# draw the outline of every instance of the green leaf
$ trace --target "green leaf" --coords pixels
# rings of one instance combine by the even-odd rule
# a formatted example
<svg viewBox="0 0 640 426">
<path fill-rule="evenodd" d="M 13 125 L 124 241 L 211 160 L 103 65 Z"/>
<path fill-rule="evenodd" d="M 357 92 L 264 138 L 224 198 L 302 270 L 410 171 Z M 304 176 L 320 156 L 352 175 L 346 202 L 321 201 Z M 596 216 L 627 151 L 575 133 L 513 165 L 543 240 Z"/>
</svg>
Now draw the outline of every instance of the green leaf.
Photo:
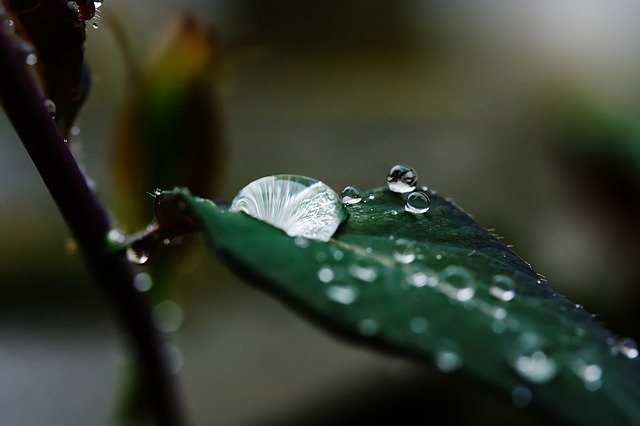
<svg viewBox="0 0 640 426">
<path fill-rule="evenodd" d="M 432 208 L 424 215 L 415 215 L 404 211 L 404 196 L 381 187 L 363 194 L 363 202 L 348 206 L 350 216 L 328 243 L 290 237 L 280 230 L 242 213 L 230 212 L 210 201 L 192 197 L 185 190 L 175 190 L 165 195 L 180 194 L 203 228 L 210 245 L 220 258 L 252 283 L 270 292 L 323 327 L 351 340 L 418 359 L 434 360 L 441 370 L 448 371 L 460 367 L 466 372 L 510 393 L 515 403 L 525 405 L 530 397 L 559 416 L 583 424 L 640 424 L 640 371 L 638 361 L 615 351 L 618 339 L 591 315 L 549 287 L 531 267 L 502 242 L 455 205 L 434 193 L 429 193 Z"/>
</svg>

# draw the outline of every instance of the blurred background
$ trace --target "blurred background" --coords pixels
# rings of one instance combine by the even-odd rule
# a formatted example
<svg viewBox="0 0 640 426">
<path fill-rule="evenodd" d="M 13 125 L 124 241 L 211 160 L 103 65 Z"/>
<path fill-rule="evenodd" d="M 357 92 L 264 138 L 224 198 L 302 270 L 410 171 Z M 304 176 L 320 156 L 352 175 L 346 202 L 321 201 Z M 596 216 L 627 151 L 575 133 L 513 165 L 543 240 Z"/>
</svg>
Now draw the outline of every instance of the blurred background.
<svg viewBox="0 0 640 426">
<path fill-rule="evenodd" d="M 557 289 L 598 316 L 617 334 L 640 338 L 637 301 L 640 294 L 640 220 L 640 26 L 640 4 L 632 1 L 503 1 L 419 2 L 404 0 L 311 2 L 242 0 L 107 0 L 99 10 L 98 28 L 87 25 L 86 58 L 92 73 L 93 87 L 72 132 L 74 151 L 124 231 L 137 231 L 153 218 L 153 199 L 145 192 L 180 184 L 207 198 L 230 199 L 244 185 L 267 174 L 292 173 L 315 177 L 339 191 L 347 184 L 365 188 L 383 184 L 389 166 L 405 162 L 417 169 L 420 182 L 452 198 L 487 228 L 494 228 Z M 169 267 L 142 267 L 154 280 L 153 297 L 159 322 L 174 342 L 174 366 L 193 425 L 342 424 L 438 413 L 452 424 L 540 424 L 539 413 L 514 408 L 508 397 L 495 394 L 458 373 L 446 376 L 434 369 L 354 347 L 320 332 L 270 298 L 235 278 L 193 238 L 175 255 Z M 112 423 L 125 349 L 110 311 L 86 273 L 60 216 L 4 115 L 0 119 L 0 425 L 83 425 Z"/>
</svg>

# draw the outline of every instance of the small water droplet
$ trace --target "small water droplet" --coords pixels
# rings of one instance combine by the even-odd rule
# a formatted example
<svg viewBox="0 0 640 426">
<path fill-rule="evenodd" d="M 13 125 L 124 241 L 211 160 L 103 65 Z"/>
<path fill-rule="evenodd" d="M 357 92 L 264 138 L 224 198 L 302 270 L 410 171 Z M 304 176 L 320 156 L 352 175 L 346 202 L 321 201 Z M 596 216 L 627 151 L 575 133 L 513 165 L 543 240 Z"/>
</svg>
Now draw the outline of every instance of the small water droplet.
<svg viewBox="0 0 640 426">
<path fill-rule="evenodd" d="M 316 253 L 315 258 L 317 262 L 325 262 L 327 259 L 327 254 L 324 252 L 321 251 Z"/>
<path fill-rule="evenodd" d="M 442 260 L 443 258 L 444 257 L 440 254 L 438 254 L 435 256 L 436 260 Z"/>
<path fill-rule="evenodd" d="M 444 342 L 440 348 L 436 351 L 435 356 L 436 365 L 439 370 L 446 373 L 452 372 L 461 367 L 462 361 L 461 357 L 452 344 L 448 342 Z"/>
<path fill-rule="evenodd" d="M 398 193 L 405 193 L 413 191 L 416 187 L 417 175 L 414 169 L 406 165 L 395 165 L 389 170 L 387 177 L 388 188 L 392 191 Z"/>
<path fill-rule="evenodd" d="M 123 232 L 115 228 L 110 230 L 107 234 L 107 238 L 109 242 L 117 244 L 121 244 L 125 242 L 126 241 L 126 237 L 124 233 Z"/>
<path fill-rule="evenodd" d="M 44 105 L 47 110 L 51 116 L 55 116 L 56 112 L 56 106 L 54 102 L 50 99 L 45 99 L 44 101 Z"/>
<path fill-rule="evenodd" d="M 422 317 L 418 316 L 411 318 L 409 326 L 412 332 L 418 334 L 420 334 L 426 332 L 428 328 L 428 323 L 426 319 Z"/>
<path fill-rule="evenodd" d="M 505 275 L 500 274 L 496 275 L 492 278 L 492 284 L 489 290 L 490 294 L 496 298 L 503 301 L 508 301 L 512 300 L 515 296 L 515 282 L 509 277 Z"/>
<path fill-rule="evenodd" d="M 38 58 L 36 54 L 34 53 L 27 53 L 25 57 L 25 63 L 30 66 L 33 66 L 37 64 L 38 60 Z"/>
<path fill-rule="evenodd" d="M 525 332 L 518 337 L 514 343 L 512 351 L 509 354 L 509 363 L 520 376 L 531 382 L 536 384 L 545 383 L 551 380 L 556 376 L 557 370 L 557 363 L 545 352 L 546 346 L 545 340 L 540 336 L 532 332 Z"/>
<path fill-rule="evenodd" d="M 79 126 L 75 125 L 71 127 L 70 132 L 72 136 L 79 136 L 81 132 L 81 130 Z"/>
<path fill-rule="evenodd" d="M 318 272 L 318 278 L 321 282 L 326 283 L 332 282 L 335 277 L 335 275 L 334 270 L 327 266 L 323 266 L 325 267 L 320 268 Z"/>
<path fill-rule="evenodd" d="M 572 364 L 572 368 L 578 377 L 583 380 L 585 388 L 590 391 L 597 391 L 602 386 L 602 381 L 603 371 L 596 352 L 588 349 L 582 349 L 576 353 L 575 358 Z"/>
<path fill-rule="evenodd" d="M 324 241 L 328 241 L 348 214 L 338 194 L 322 182 L 306 177 L 294 175 L 276 175 L 262 178 L 255 181 L 244 187 L 233 200 L 229 210 L 233 212 L 243 212 L 255 218 L 263 221 L 284 231 L 291 237 L 299 236 Z"/>
<path fill-rule="evenodd" d="M 475 294 L 475 286 L 472 275 L 463 267 L 454 265 L 450 265 L 440 272 L 440 279 L 451 286 L 452 295 L 459 301 L 464 302 L 473 298 Z M 446 291 L 448 289 L 442 288 Z"/>
<path fill-rule="evenodd" d="M 303 248 L 307 248 L 310 244 L 309 240 L 307 238 L 300 236 L 298 236 L 294 238 L 294 242 L 298 247 Z"/>
<path fill-rule="evenodd" d="M 518 408 L 523 408 L 529 405 L 532 401 L 533 396 L 531 390 L 524 386 L 520 386 L 515 388 L 512 392 L 511 397 L 513 405 Z"/>
<path fill-rule="evenodd" d="M 151 276 L 149 274 L 142 272 L 144 273 L 139 273 L 135 275 L 133 282 L 134 287 L 140 292 L 146 292 L 151 289 L 153 284 Z"/>
<path fill-rule="evenodd" d="M 410 213 L 415 214 L 424 214 L 429 210 L 431 202 L 429 197 L 425 193 L 421 192 L 413 192 L 407 196 L 405 203 L 405 210 Z"/>
<path fill-rule="evenodd" d="M 395 246 L 393 254 L 394 258 L 397 262 L 405 264 L 409 264 L 413 262 L 416 258 L 415 247 L 415 242 L 409 240 L 403 239 L 399 239 L 395 241 Z"/>
<path fill-rule="evenodd" d="M 99 27 L 99 23 L 95 20 L 91 22 L 91 26 L 95 29 L 98 29 Z"/>
<path fill-rule="evenodd" d="M 351 205 L 359 203 L 362 199 L 361 191 L 357 188 L 352 186 L 348 186 L 343 189 L 342 194 L 342 202 L 347 205 Z"/>
<path fill-rule="evenodd" d="M 351 286 L 345 286 L 333 285 L 327 288 L 326 294 L 329 299 L 333 301 L 344 305 L 348 305 L 352 303 L 357 299 L 358 295 L 358 290 Z"/>
<path fill-rule="evenodd" d="M 634 339 L 628 338 L 622 338 L 612 347 L 611 351 L 614 355 L 619 353 L 626 357 L 630 359 L 634 359 L 638 357 L 639 353 L 637 344 Z"/>
<path fill-rule="evenodd" d="M 375 199 L 375 195 L 373 194 L 371 194 L 368 196 L 368 200 L 373 200 Z"/>
<path fill-rule="evenodd" d="M 378 271 L 375 265 L 370 264 L 363 260 L 360 260 L 353 264 L 348 267 L 348 271 L 351 276 L 362 281 L 369 282 L 374 282 L 378 277 Z"/>
<path fill-rule="evenodd" d="M 128 260 L 134 264 L 141 265 L 145 264 L 149 261 L 150 257 L 149 252 L 142 250 L 136 250 L 130 247 L 126 251 L 126 255 Z"/>
<path fill-rule="evenodd" d="M 153 313 L 154 321 L 159 330 L 170 333 L 178 330 L 182 326 L 184 315 L 181 306 L 175 302 L 168 300 L 158 303 L 153 309 Z"/>
<path fill-rule="evenodd" d="M 342 250 L 339 249 L 334 246 L 331 246 L 330 249 L 333 259 L 339 261 L 343 259 L 344 258 L 344 254 Z"/>
<path fill-rule="evenodd" d="M 425 286 L 434 287 L 438 284 L 438 278 L 433 271 L 424 272 L 426 271 L 419 271 L 411 274 L 407 277 L 407 281 L 413 286 L 420 288 Z"/>
<path fill-rule="evenodd" d="M 358 324 L 358 329 L 360 333 L 364 336 L 372 336 L 376 334 L 380 331 L 380 326 L 378 322 L 373 319 L 368 318 L 361 320 Z"/>
</svg>

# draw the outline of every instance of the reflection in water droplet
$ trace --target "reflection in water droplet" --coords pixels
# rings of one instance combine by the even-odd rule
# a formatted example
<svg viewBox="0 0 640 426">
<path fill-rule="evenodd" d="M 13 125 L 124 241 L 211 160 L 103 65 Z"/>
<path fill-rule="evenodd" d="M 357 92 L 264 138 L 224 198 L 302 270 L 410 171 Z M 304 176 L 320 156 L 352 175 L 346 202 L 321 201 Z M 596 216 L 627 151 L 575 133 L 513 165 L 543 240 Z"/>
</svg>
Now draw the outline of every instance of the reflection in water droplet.
<svg viewBox="0 0 640 426">
<path fill-rule="evenodd" d="M 154 321 L 159 330 L 166 332 L 176 332 L 182 325 L 184 316 L 182 308 L 177 303 L 167 300 L 157 304 L 153 309 L 153 313 Z"/>
<path fill-rule="evenodd" d="M 337 193 L 323 183 L 307 177 L 292 175 L 276 175 L 262 178 L 255 181 L 244 187 L 233 200 L 229 210 L 235 212 L 243 212 L 283 230 L 290 236 L 303 236 L 307 238 L 324 241 L 328 241 L 335 232 L 342 221 L 346 219 L 348 213 Z"/>
<path fill-rule="evenodd" d="M 44 105 L 50 115 L 55 116 L 56 112 L 56 106 L 54 102 L 50 99 L 45 99 L 44 101 Z"/>
<path fill-rule="evenodd" d="M 358 293 L 357 289 L 353 287 L 349 286 L 343 286 L 333 285 L 328 287 L 326 293 L 328 298 L 333 301 L 341 304 L 348 305 L 352 303 L 357 299 Z"/>
<path fill-rule="evenodd" d="M 153 283 L 150 275 L 146 273 L 139 273 L 134 276 L 133 284 L 136 289 L 141 292 L 146 292 L 151 289 Z"/>
<path fill-rule="evenodd" d="M 408 264 L 414 261 L 416 257 L 415 248 L 415 242 L 404 239 L 399 239 L 395 241 L 395 246 L 393 255 L 395 260 L 399 262 L 404 264 Z"/>
<path fill-rule="evenodd" d="M 578 377 L 583 380 L 585 388 L 590 391 L 597 391 L 602 385 L 602 381 L 603 371 L 599 361 L 599 357 L 595 351 L 587 349 L 582 349 L 576 353 L 575 358 L 572 364 L 572 368 Z"/>
<path fill-rule="evenodd" d="M 130 247 L 129 247 L 126 252 L 127 259 L 131 262 L 135 264 L 142 265 L 148 262 L 150 258 L 150 256 L 148 252 L 140 250 L 141 251 L 137 251 Z"/>
<path fill-rule="evenodd" d="M 359 203 L 362 199 L 361 191 L 357 188 L 352 186 L 348 186 L 343 189 L 342 194 L 342 202 L 347 205 L 351 205 Z"/>
<path fill-rule="evenodd" d="M 619 353 L 626 357 L 630 359 L 634 359 L 638 357 L 639 353 L 637 343 L 633 339 L 629 338 L 622 338 L 612 347 L 611 351 L 614 355 Z"/>
<path fill-rule="evenodd" d="M 518 408 L 523 408 L 527 406 L 531 403 L 533 396 L 531 391 L 528 387 L 520 386 L 515 388 L 512 392 L 511 397 L 513 405 Z"/>
<path fill-rule="evenodd" d="M 499 274 L 500 275 L 495 275 L 492 279 L 492 285 L 489 291 L 491 295 L 500 300 L 504 301 L 508 301 L 512 300 L 515 296 L 515 284 L 513 280 L 508 276 Z"/>
<path fill-rule="evenodd" d="M 535 384 L 545 383 L 551 380 L 556 376 L 557 370 L 557 363 L 545 352 L 546 342 L 542 337 L 532 332 L 525 332 L 518 337 L 514 343 L 512 351 L 509 354 L 509 363 L 520 376 Z"/>
<path fill-rule="evenodd" d="M 428 323 L 426 319 L 422 317 L 418 316 L 411 318 L 409 326 L 412 332 L 419 334 L 426 332 L 428 328 Z"/>
<path fill-rule="evenodd" d="M 369 264 L 365 260 L 360 260 L 353 264 L 348 267 L 348 271 L 350 275 L 357 279 L 367 282 L 371 282 L 375 281 L 378 277 L 378 271 L 375 265 Z"/>
<path fill-rule="evenodd" d="M 387 181 L 389 189 L 394 192 L 401 193 L 405 193 L 413 191 L 416 187 L 417 175 L 414 169 L 409 166 L 403 165 L 396 165 L 391 168 L 387 176 Z"/>
<path fill-rule="evenodd" d="M 451 288 L 443 287 L 446 293 L 453 293 L 452 295 L 458 300 L 463 302 L 472 299 L 475 294 L 475 286 L 472 275 L 463 267 L 454 265 L 450 265 L 440 272 L 439 276 L 442 281 L 451 286 Z"/>
<path fill-rule="evenodd" d="M 333 281 L 335 274 L 333 270 L 329 267 L 327 266 L 323 266 L 318 272 L 318 278 L 321 282 L 326 283 Z"/>
<path fill-rule="evenodd" d="M 362 319 L 358 324 L 358 329 L 360 333 L 364 336 L 370 336 L 374 335 L 379 332 L 380 326 L 378 322 L 373 319 Z"/>
<path fill-rule="evenodd" d="M 431 202 L 429 197 L 425 193 L 421 192 L 413 192 L 407 196 L 405 203 L 405 210 L 410 213 L 415 214 L 424 214 L 429 210 Z"/>
</svg>

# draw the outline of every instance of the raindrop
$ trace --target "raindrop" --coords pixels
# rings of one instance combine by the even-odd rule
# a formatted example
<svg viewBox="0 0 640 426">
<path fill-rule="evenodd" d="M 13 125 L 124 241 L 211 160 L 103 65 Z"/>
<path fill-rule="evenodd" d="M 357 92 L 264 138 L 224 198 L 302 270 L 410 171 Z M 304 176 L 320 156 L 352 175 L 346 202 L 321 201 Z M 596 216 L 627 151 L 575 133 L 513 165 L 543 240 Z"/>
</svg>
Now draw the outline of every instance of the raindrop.
<svg viewBox="0 0 640 426">
<path fill-rule="evenodd" d="M 324 241 L 328 241 L 335 232 L 342 221 L 346 219 L 348 213 L 337 193 L 323 183 L 310 178 L 294 175 L 277 175 L 261 178 L 244 187 L 233 200 L 229 210 L 235 212 L 244 212 L 251 216 L 270 224 L 284 231 L 290 236 L 299 236 Z"/>
<path fill-rule="evenodd" d="M 184 316 L 182 308 L 175 302 L 168 300 L 158 303 L 153 309 L 153 315 L 154 321 L 159 330 L 166 332 L 174 332 L 178 330 L 182 324 Z"/>
<path fill-rule="evenodd" d="M 129 247 L 126 252 L 127 259 L 131 262 L 135 264 L 140 265 L 146 264 L 149 260 L 150 256 L 149 252 L 142 250 L 136 250 L 131 247 Z"/>
<path fill-rule="evenodd" d="M 149 274 L 142 272 L 144 273 L 139 273 L 134 277 L 133 284 L 136 289 L 140 292 L 146 292 L 150 290 L 153 284 L 151 276 Z"/>
<path fill-rule="evenodd" d="M 619 353 L 626 357 L 630 359 L 634 359 L 638 357 L 639 353 L 638 349 L 637 344 L 633 339 L 629 338 L 622 338 L 612 347 L 611 351 L 614 355 Z"/>
<path fill-rule="evenodd" d="M 38 62 L 38 58 L 36 54 L 34 53 L 27 53 L 25 57 L 25 63 L 30 66 L 34 66 Z"/>
<path fill-rule="evenodd" d="M 399 193 L 405 193 L 413 191 L 416 187 L 417 175 L 414 169 L 406 165 L 395 165 L 389 170 L 387 177 L 388 186 L 391 191 Z"/>
<path fill-rule="evenodd" d="M 380 330 L 380 326 L 378 322 L 373 319 L 368 318 L 361 320 L 358 324 L 358 329 L 360 333 L 364 336 L 371 336 L 377 334 Z"/>
<path fill-rule="evenodd" d="M 352 303 L 356 300 L 358 296 L 358 292 L 356 288 L 349 286 L 342 286 L 334 285 L 327 288 L 326 294 L 329 299 L 333 301 L 344 305 L 348 305 Z"/>
<path fill-rule="evenodd" d="M 557 370 L 557 364 L 544 350 L 546 345 L 544 339 L 540 336 L 532 332 L 525 332 L 518 337 L 514 343 L 513 349 L 509 354 L 509 363 L 520 376 L 529 381 L 536 384 L 545 383 L 551 380 L 556 376 Z"/>
<path fill-rule="evenodd" d="M 523 408 L 529 405 L 532 401 L 533 396 L 531 390 L 524 386 L 520 386 L 515 388 L 512 392 L 511 397 L 513 405 L 518 408 Z"/>
<path fill-rule="evenodd" d="M 451 289 L 443 288 L 445 292 L 449 293 L 459 301 L 464 302 L 473 298 L 475 294 L 475 287 L 472 275 L 463 267 L 454 265 L 450 265 L 440 272 L 440 279 L 450 285 Z"/>
<path fill-rule="evenodd" d="M 500 275 L 495 275 L 492 279 L 492 284 L 489 290 L 490 294 L 496 298 L 503 301 L 508 301 L 512 300 L 515 296 L 515 282 L 509 276 L 498 274 Z"/>
<path fill-rule="evenodd" d="M 343 189 L 342 194 L 342 202 L 347 205 L 357 204 L 362 200 L 362 196 L 360 191 L 357 187 L 348 186 Z"/>
<path fill-rule="evenodd" d="M 408 264 L 414 261 L 416 257 L 416 254 L 414 248 L 415 242 L 404 239 L 397 239 L 395 245 L 395 247 L 393 255 L 395 260 L 399 262 L 399 263 Z"/>
<path fill-rule="evenodd" d="M 415 214 L 424 214 L 429 210 L 431 202 L 429 197 L 425 193 L 421 192 L 414 192 L 409 194 L 405 202 L 405 210 L 410 213 Z"/>
<path fill-rule="evenodd" d="M 51 116 L 55 116 L 56 112 L 56 106 L 54 102 L 50 99 L 45 99 L 44 101 L 44 105 L 47 110 Z"/>
<path fill-rule="evenodd" d="M 426 332 L 428 328 L 428 323 L 426 319 L 422 317 L 418 316 L 414 317 L 410 320 L 409 326 L 412 332 L 419 334 Z"/>
<path fill-rule="evenodd" d="M 355 263 L 350 265 L 348 269 L 349 274 L 355 278 L 367 282 L 371 282 L 375 281 L 378 277 L 378 271 L 375 265 L 369 264 L 365 260 L 360 260 Z"/>
<path fill-rule="evenodd" d="M 321 282 L 326 283 L 333 281 L 335 274 L 333 270 L 329 267 L 327 266 L 323 266 L 318 272 L 318 278 Z"/>
</svg>

